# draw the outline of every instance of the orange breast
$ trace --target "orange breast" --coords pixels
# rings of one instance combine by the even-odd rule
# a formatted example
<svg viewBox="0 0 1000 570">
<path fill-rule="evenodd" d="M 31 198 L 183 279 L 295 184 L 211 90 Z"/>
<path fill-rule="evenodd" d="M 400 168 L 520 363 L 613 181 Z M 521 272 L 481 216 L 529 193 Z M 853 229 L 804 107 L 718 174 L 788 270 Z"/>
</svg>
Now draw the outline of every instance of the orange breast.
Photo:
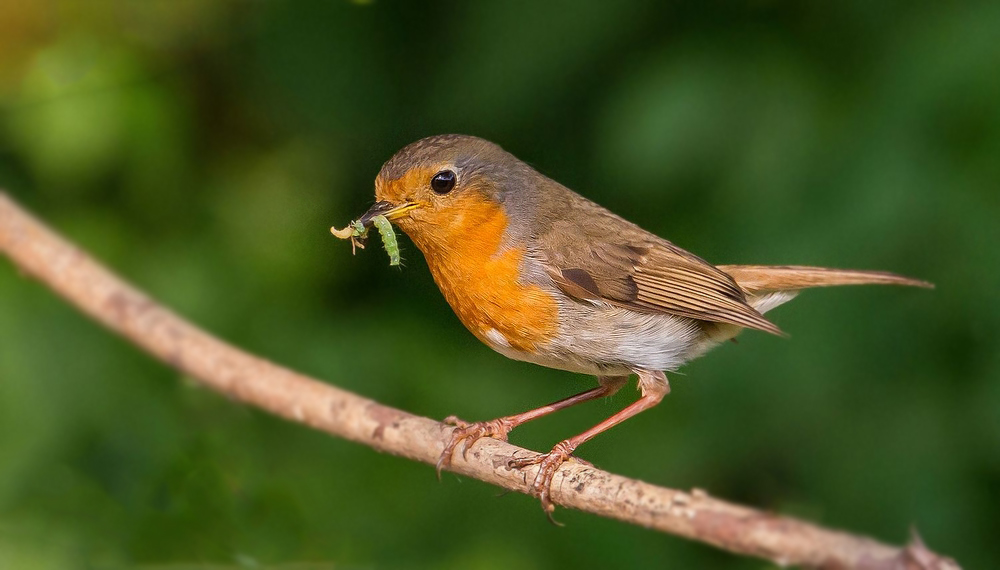
<svg viewBox="0 0 1000 570">
<path fill-rule="evenodd" d="M 423 252 L 436 282 L 446 299 L 465 326 L 481 340 L 490 345 L 497 332 L 514 349 L 530 353 L 553 337 L 558 329 L 558 308 L 552 296 L 537 286 L 521 284 L 519 270 L 524 254 L 524 248 L 514 248 L 498 253 L 508 220 L 500 206 L 471 194 L 445 212 L 437 212 L 435 217 L 448 218 L 414 223 L 408 232 Z"/>
</svg>

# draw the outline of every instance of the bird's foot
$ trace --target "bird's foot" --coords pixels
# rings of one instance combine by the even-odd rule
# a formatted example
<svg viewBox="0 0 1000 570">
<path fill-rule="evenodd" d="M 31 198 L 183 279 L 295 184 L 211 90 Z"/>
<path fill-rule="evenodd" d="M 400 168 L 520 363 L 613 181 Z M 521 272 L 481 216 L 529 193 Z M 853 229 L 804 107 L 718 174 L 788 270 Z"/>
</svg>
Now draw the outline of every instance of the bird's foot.
<svg viewBox="0 0 1000 570">
<path fill-rule="evenodd" d="M 531 493 L 540 500 L 542 507 L 550 521 L 554 524 L 561 526 L 552 516 L 555 506 L 551 500 L 551 489 L 552 481 L 556 472 L 561 465 L 571 458 L 575 447 L 567 439 L 556 445 L 549 453 L 537 455 L 529 458 L 511 459 L 508 463 L 508 467 L 518 469 L 534 465 L 539 465 L 539 470 L 531 486 Z"/>
<path fill-rule="evenodd" d="M 507 441 L 507 435 L 516 426 L 509 418 L 499 418 L 489 421 L 469 423 L 454 416 L 450 416 L 444 419 L 444 423 L 455 426 L 450 439 L 439 457 L 436 467 L 437 476 L 440 481 L 441 471 L 451 465 L 453 455 L 458 446 L 462 444 L 462 453 L 463 459 L 467 457 L 467 453 L 470 447 L 480 438 L 489 437 L 503 441 Z"/>
</svg>

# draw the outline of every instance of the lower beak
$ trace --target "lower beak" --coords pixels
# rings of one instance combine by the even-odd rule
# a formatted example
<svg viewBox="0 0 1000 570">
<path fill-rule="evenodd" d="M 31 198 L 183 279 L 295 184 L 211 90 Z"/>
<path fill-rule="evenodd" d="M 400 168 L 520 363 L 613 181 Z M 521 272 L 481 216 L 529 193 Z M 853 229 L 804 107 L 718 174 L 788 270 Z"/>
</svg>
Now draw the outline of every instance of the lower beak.
<svg viewBox="0 0 1000 570">
<path fill-rule="evenodd" d="M 391 221 L 404 216 L 410 211 L 419 207 L 419 203 L 413 202 L 407 202 L 398 205 L 385 201 L 378 201 L 371 208 L 357 220 L 366 227 L 372 226 L 372 219 L 380 215 L 385 217 Z"/>
</svg>

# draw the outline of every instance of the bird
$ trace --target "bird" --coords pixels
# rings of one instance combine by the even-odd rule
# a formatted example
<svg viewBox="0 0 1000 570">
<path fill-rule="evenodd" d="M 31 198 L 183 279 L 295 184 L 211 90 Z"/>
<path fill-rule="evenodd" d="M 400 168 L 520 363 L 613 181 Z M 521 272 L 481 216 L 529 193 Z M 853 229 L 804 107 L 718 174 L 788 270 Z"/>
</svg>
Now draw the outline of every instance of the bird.
<svg viewBox="0 0 1000 570">
<path fill-rule="evenodd" d="M 557 443 L 549 452 L 508 461 L 511 469 L 539 466 L 530 488 L 551 520 L 554 507 L 550 493 L 554 475 L 583 442 L 660 403 L 671 389 L 666 375 L 749 328 L 781 336 L 783 331 L 763 314 L 795 297 L 802 289 L 835 285 L 880 284 L 933 287 L 931 283 L 887 272 L 790 265 L 714 265 L 598 205 L 543 174 L 490 141 L 470 135 L 449 134 L 426 137 L 404 147 L 383 164 L 375 180 L 375 204 L 357 220 L 366 229 L 381 215 L 405 233 L 422 253 L 435 283 L 461 322 L 478 339 L 505 357 L 565 371 L 596 376 L 598 386 L 539 408 L 487 421 L 467 422 L 450 415 L 444 422 L 454 427 L 437 463 L 437 474 L 449 467 L 460 445 L 463 454 L 482 437 L 506 440 L 510 431 L 527 422 L 586 401 L 613 395 L 635 375 L 640 395 L 637 400 L 586 431 Z"/>
</svg>

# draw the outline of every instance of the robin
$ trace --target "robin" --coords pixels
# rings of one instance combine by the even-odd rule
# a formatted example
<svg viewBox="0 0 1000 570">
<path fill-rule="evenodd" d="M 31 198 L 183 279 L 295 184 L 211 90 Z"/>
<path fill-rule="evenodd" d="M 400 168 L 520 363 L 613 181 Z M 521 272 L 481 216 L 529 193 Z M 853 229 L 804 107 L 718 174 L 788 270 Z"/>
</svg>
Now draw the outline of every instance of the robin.
<svg viewBox="0 0 1000 570">
<path fill-rule="evenodd" d="M 465 451 L 483 436 L 506 440 L 509 431 L 531 420 L 582 402 L 613 395 L 635 374 L 641 396 L 627 407 L 582 433 L 557 443 L 548 453 L 509 462 L 512 468 L 540 465 L 531 489 L 549 515 L 554 509 L 549 492 L 555 472 L 581 444 L 658 403 L 671 391 L 666 374 L 749 328 L 780 335 L 781 330 L 762 315 L 793 298 L 802 288 L 858 284 L 887 284 L 931 287 L 929 283 L 889 273 L 797 266 L 725 265 L 715 266 L 624 219 L 541 174 L 494 143 L 473 136 L 445 135 L 424 138 L 405 147 L 384 164 L 375 181 L 376 204 L 357 221 L 368 228 L 376 216 L 384 216 L 406 233 L 423 254 L 436 283 L 461 322 L 483 343 L 509 358 L 597 377 L 595 388 L 536 409 L 483 422 L 467 423 L 453 416 L 444 420 L 456 427 L 437 464 L 438 473 L 449 465 L 459 444 Z"/>
</svg>

